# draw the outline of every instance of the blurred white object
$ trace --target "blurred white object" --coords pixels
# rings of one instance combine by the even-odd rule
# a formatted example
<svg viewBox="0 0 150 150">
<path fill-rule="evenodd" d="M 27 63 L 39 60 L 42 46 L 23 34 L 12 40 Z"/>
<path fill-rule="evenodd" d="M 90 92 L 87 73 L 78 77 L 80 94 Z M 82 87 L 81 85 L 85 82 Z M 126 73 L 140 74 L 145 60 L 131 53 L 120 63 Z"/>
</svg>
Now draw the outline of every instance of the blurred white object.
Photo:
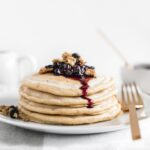
<svg viewBox="0 0 150 150">
<path fill-rule="evenodd" d="M 130 82 L 134 81 L 141 87 L 142 91 L 148 94 L 150 94 L 150 64 L 136 64 L 130 67 L 126 66 L 123 66 L 121 69 L 121 74 L 122 80 L 126 82 Z"/>
<path fill-rule="evenodd" d="M 150 64 L 137 64 L 133 65 L 129 63 L 128 59 L 124 56 L 121 50 L 119 49 L 118 48 L 109 38 L 103 31 L 99 29 L 98 33 L 106 42 L 118 56 L 124 63 L 124 65 L 121 69 L 121 76 L 123 81 L 126 82 L 132 82 L 134 81 L 138 83 L 138 84 L 145 93 L 150 94 L 150 79 L 149 81 L 150 75 Z"/>
<path fill-rule="evenodd" d="M 22 71 L 24 75 L 27 75 L 26 72 L 28 69 L 23 62 L 27 61 L 29 62 L 31 67 L 30 72 L 30 73 L 34 71 L 35 71 L 37 63 L 36 62 L 35 58 L 31 56 L 23 56 L 11 51 L 0 51 L 0 85 L 1 89 L 3 85 L 4 89 L 6 86 L 10 88 L 17 87 L 20 79 L 21 79 L 22 73 Z"/>
<path fill-rule="evenodd" d="M 0 105 L 16 105 L 18 103 L 19 95 L 18 88 L 12 88 L 14 89 L 4 86 L 6 87 L 1 88 L 2 90 L 0 93 Z"/>
</svg>

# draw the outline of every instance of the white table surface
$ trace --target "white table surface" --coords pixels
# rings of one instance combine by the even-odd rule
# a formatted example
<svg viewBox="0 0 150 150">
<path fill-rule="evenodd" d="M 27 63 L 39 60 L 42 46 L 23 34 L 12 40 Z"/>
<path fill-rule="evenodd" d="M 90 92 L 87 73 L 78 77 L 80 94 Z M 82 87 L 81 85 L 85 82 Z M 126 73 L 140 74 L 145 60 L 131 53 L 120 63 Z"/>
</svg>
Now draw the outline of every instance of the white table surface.
<svg viewBox="0 0 150 150">
<path fill-rule="evenodd" d="M 60 150 L 58 149 L 65 150 L 117 150 L 127 150 L 125 149 L 132 150 L 134 149 L 139 150 L 149 150 L 150 148 L 150 129 L 149 131 L 150 125 L 150 119 L 148 119 L 141 122 L 140 121 L 140 125 L 142 133 L 142 140 L 132 141 L 131 136 L 130 129 L 126 129 L 121 131 L 106 133 L 101 134 L 85 135 L 63 135 L 49 134 L 31 131 L 29 130 L 23 129 L 9 125 L 2 123 L 0 123 L 0 150 L 12 150 L 19 150 L 17 149 L 26 150 L 30 150 L 28 149 L 35 150 Z"/>
<path fill-rule="evenodd" d="M 62 150 L 111 150 L 127 150 L 125 149 L 132 150 L 134 149 L 139 150 L 149 150 L 150 148 L 150 118 L 143 120 L 140 121 L 141 132 L 142 134 L 142 139 L 135 141 L 134 142 L 131 138 L 130 127 L 129 129 L 125 129 L 121 131 L 106 133 L 101 134 L 85 135 L 63 135 L 49 134 L 38 132 L 28 130 L 13 126 L 2 123 L 0 123 L 0 150 L 19 150 L 17 149 L 26 150 L 57 150 L 61 149 Z M 3 100 L 1 95 L 0 100 L 0 102 L 3 103 L 8 101 L 9 96 L 4 98 Z M 15 96 L 14 99 L 15 101 Z"/>
</svg>

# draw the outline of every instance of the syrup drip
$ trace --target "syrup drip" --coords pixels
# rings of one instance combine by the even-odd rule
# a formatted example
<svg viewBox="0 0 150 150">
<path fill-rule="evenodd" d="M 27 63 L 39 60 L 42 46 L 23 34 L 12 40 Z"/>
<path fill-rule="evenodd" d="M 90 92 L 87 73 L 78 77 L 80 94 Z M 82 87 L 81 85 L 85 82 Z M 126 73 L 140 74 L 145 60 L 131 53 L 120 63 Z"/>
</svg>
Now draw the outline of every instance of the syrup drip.
<svg viewBox="0 0 150 150">
<path fill-rule="evenodd" d="M 82 98 L 87 100 L 88 104 L 87 103 L 87 108 L 92 108 L 93 107 L 93 103 L 92 99 L 88 98 L 87 95 L 87 91 L 89 87 L 88 83 L 91 78 L 72 78 L 79 81 L 80 81 L 80 82 L 82 85 L 80 89 L 82 90 L 82 97 L 81 95 Z"/>
</svg>

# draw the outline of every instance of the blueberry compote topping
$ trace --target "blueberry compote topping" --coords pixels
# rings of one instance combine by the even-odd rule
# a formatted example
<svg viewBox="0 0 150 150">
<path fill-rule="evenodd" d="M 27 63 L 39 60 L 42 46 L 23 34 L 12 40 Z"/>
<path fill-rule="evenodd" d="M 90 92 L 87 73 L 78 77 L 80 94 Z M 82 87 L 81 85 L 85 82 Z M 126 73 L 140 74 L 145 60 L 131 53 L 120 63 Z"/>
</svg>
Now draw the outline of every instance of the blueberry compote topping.
<svg viewBox="0 0 150 150">
<path fill-rule="evenodd" d="M 93 106 L 93 103 L 91 99 L 87 97 L 87 91 L 89 87 L 88 82 L 91 78 L 95 77 L 95 68 L 92 66 L 85 65 L 85 62 L 79 54 L 75 53 L 70 54 L 72 53 L 65 52 L 64 54 L 63 52 L 62 58 L 53 60 L 53 64 L 48 65 L 43 68 L 39 71 L 40 74 L 47 73 L 53 73 L 54 75 L 61 76 L 59 75 L 71 78 L 79 81 L 82 85 L 80 89 L 82 90 L 82 96 L 80 96 L 88 101 L 88 103 L 87 107 L 90 108 L 94 107 Z"/>
<path fill-rule="evenodd" d="M 62 59 L 55 59 L 55 61 L 53 61 L 53 64 L 45 66 L 45 69 L 40 72 L 41 73 L 45 73 L 50 72 L 54 74 L 59 76 L 60 75 L 68 77 L 94 77 L 95 75 L 95 68 L 92 66 L 85 65 L 85 61 L 83 60 L 79 54 L 75 53 L 72 54 L 68 53 L 64 53 L 62 57 L 64 58 Z"/>
</svg>

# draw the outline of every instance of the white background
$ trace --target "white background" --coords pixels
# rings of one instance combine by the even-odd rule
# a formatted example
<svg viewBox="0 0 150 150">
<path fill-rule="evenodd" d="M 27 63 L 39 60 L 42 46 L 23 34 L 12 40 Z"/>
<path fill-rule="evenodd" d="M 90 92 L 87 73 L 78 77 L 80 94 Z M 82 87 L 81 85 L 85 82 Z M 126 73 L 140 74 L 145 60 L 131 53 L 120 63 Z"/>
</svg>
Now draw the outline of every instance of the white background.
<svg viewBox="0 0 150 150">
<path fill-rule="evenodd" d="M 86 58 L 90 65 L 95 65 L 98 72 L 115 74 L 122 63 L 112 50 L 100 36 L 96 33 L 99 28 L 103 30 L 118 47 L 131 63 L 140 62 L 149 62 L 150 54 L 150 0 L 73 0 L 0 0 L 0 50 L 12 50 L 24 54 L 31 54 L 36 57 L 40 66 L 48 64 L 53 57 L 58 57 L 63 51 L 67 50 L 80 53 Z"/>
</svg>

